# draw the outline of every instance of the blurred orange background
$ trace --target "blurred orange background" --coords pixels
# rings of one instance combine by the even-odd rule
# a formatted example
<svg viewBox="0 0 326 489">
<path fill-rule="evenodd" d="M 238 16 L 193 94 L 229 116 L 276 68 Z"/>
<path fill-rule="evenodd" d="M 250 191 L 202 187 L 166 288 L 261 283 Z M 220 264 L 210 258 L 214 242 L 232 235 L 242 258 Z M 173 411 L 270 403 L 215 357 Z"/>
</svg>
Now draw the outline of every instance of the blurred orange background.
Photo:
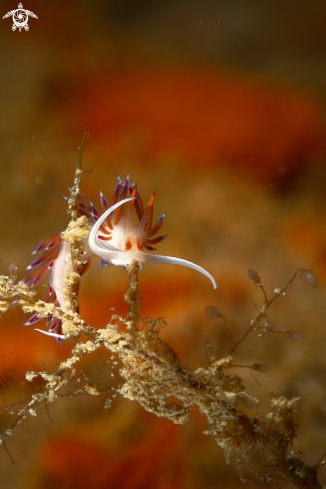
<svg viewBox="0 0 326 489">
<path fill-rule="evenodd" d="M 22 280 L 33 249 L 45 236 L 64 230 L 68 221 L 64 201 L 58 199 L 72 183 L 79 144 L 85 130 L 91 133 L 84 146 L 82 191 L 99 207 L 99 189 L 109 199 L 115 188 L 117 172 L 123 179 L 129 170 L 145 202 L 156 189 L 155 217 L 167 213 L 163 231 L 169 237 L 158 245 L 158 253 L 197 262 L 213 274 L 219 286 L 215 292 L 206 278 L 188 269 L 146 265 L 140 275 L 143 318 L 164 316 L 168 324 L 161 335 L 191 367 L 208 366 L 204 352 L 205 337 L 211 334 L 217 358 L 226 355 L 231 345 L 223 322 L 206 322 L 203 313 L 205 305 L 214 305 L 224 313 L 237 335 L 242 335 L 263 299 L 262 294 L 248 278 L 247 270 L 253 268 L 263 278 L 269 298 L 275 288 L 284 286 L 298 268 L 314 269 L 321 291 L 298 280 L 272 308 L 269 317 L 280 329 L 297 330 L 303 335 L 302 341 L 292 342 L 279 335 L 253 333 L 234 354 L 235 364 L 269 363 L 271 370 L 264 374 L 256 373 L 262 389 L 245 369 L 237 370 L 249 391 L 262 400 L 256 416 L 269 412 L 269 392 L 301 398 L 296 418 L 299 425 L 295 449 L 303 451 L 305 461 L 313 466 L 326 447 L 325 338 L 326 231 L 325 222 L 326 146 L 325 29 L 326 7 L 323 2 L 302 0 L 294 5 L 276 0 L 272 4 L 238 0 L 211 2 L 207 0 L 152 2 L 146 0 L 43 2 L 31 0 L 23 6 L 37 15 L 38 19 L 29 18 L 29 32 L 11 31 L 12 18 L 2 19 L 0 34 L 1 61 L 0 176 L 2 196 L 1 272 L 7 275 L 9 263 L 15 262 Z M 58 400 L 49 407 L 54 424 L 42 410 L 16 428 L 7 445 L 16 463 L 13 468 L 4 451 L 0 453 L 0 476 L 6 489 L 81 488 L 237 488 L 243 487 L 233 466 L 227 466 L 214 440 L 202 434 L 206 422 L 194 409 L 192 422 L 180 427 L 145 412 L 137 405 L 117 396 L 109 410 L 104 409 L 105 396 L 84 397 Z M 22 386 L 25 368 L 56 369 L 56 363 L 68 357 L 70 346 L 58 347 L 55 341 L 21 325 L 28 318 L 15 309 L 2 318 L 0 328 L 0 368 L 2 405 L 29 396 L 38 386 Z M 125 270 L 112 266 L 98 272 L 96 258 L 83 278 L 79 301 L 83 319 L 96 328 L 106 326 L 113 306 L 123 316 L 128 312 L 123 300 L 127 282 Z M 81 362 L 80 369 L 93 380 L 100 379 L 103 385 L 119 385 L 118 367 L 113 368 L 105 349 Z M 15 1 L 1 3 L 2 15 L 17 7 Z M 1 411 L 0 428 L 6 431 L 10 416 Z M 2 354 L 9 345 L 13 347 L 7 366 Z M 253 475 L 248 487 L 266 487 Z M 38 285 L 40 299 L 44 296 L 44 285 Z"/>
</svg>

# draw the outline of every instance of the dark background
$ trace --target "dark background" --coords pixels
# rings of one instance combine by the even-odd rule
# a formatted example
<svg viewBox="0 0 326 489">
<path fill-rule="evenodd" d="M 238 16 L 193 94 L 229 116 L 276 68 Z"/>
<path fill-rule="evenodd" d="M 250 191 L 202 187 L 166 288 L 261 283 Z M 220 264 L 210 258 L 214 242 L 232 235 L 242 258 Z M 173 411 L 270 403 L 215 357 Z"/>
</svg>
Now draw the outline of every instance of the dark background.
<svg viewBox="0 0 326 489">
<path fill-rule="evenodd" d="M 258 415 L 269 412 L 269 392 L 301 398 L 297 415 L 298 439 L 295 449 L 304 451 L 303 459 L 313 466 L 325 449 L 325 328 L 326 238 L 325 221 L 326 5 L 324 1 L 204 1 L 85 1 L 55 2 L 31 0 L 22 4 L 39 18 L 29 18 L 29 32 L 11 31 L 12 18 L 0 20 L 0 111 L 1 273 L 7 274 L 10 261 L 17 264 L 19 280 L 25 276 L 32 249 L 47 235 L 64 230 L 67 222 L 64 202 L 58 198 L 71 186 L 80 141 L 85 130 L 91 132 L 83 153 L 84 176 L 81 190 L 99 206 L 99 188 L 109 198 L 115 187 L 117 172 L 124 178 L 129 169 L 145 201 L 156 188 L 155 217 L 166 211 L 164 232 L 170 236 L 158 246 L 158 253 L 189 259 L 208 269 L 215 276 L 219 289 L 214 292 L 206 278 L 186 269 L 146 265 L 140 275 L 143 317 L 165 316 L 168 324 L 161 336 L 194 368 L 207 365 L 204 350 L 205 336 L 212 335 L 217 357 L 224 357 L 231 344 L 222 322 L 206 323 L 203 314 L 205 305 L 216 305 L 225 315 L 238 336 L 245 330 L 263 298 L 246 273 L 251 267 L 260 273 L 269 296 L 289 280 L 297 268 L 313 269 L 320 283 L 320 292 L 300 280 L 271 308 L 270 317 L 280 329 L 297 330 L 303 335 L 302 341 L 290 341 L 277 334 L 252 334 L 233 356 L 235 364 L 269 363 L 271 371 L 257 375 L 261 388 L 245 369 L 236 371 L 250 392 L 262 400 Z M 83 487 L 156 488 L 243 487 L 233 467 L 227 466 L 213 439 L 201 434 L 206 422 L 194 411 L 194 422 L 181 427 L 143 412 L 137 405 L 118 397 L 109 411 L 104 410 L 104 397 L 58 401 L 51 407 L 52 424 L 43 412 L 19 425 L 8 445 L 16 464 L 13 468 L 3 451 L 0 460 L 0 472 L 6 488 L 62 488 Z M 115 306 L 120 315 L 127 313 L 123 300 L 127 274 L 119 268 L 96 271 L 97 259 L 84 277 L 80 297 L 82 317 L 95 327 L 103 327 L 110 318 L 110 307 Z M 1 337 L 22 349 L 11 356 L 10 365 L 51 369 L 69 354 L 69 347 L 59 348 L 54 341 L 20 325 L 28 318 L 15 311 L 8 311 L 0 326 Z M 8 366 L 0 354 L 1 383 L 12 382 L 1 393 L 3 404 L 29 394 L 19 380 L 7 376 Z M 86 373 L 105 384 L 111 373 L 104 351 L 81 366 Z M 17 7 L 16 2 L 2 1 L 1 16 Z M 264 487 L 253 474 L 248 487 Z M 1 429 L 5 430 L 10 420 L 2 414 Z"/>
</svg>

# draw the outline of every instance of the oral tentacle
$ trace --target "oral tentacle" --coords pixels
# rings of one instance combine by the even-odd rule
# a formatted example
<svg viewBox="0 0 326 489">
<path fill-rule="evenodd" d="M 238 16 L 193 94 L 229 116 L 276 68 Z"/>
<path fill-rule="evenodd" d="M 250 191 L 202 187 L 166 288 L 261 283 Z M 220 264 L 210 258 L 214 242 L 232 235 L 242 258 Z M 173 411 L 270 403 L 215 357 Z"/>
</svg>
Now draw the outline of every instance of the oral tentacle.
<svg viewBox="0 0 326 489">
<path fill-rule="evenodd" d="M 89 246 L 93 253 L 103 258 L 110 258 L 110 256 L 106 256 L 105 252 L 109 252 L 112 250 L 106 250 L 98 246 L 96 242 L 97 234 L 100 227 L 107 217 L 116 209 L 127 202 L 135 199 L 137 197 L 130 197 L 123 200 L 117 203 L 112 206 L 104 213 L 102 215 L 94 225 L 90 232 L 89 239 Z"/>
<path fill-rule="evenodd" d="M 64 335 L 56 333 L 48 332 L 40 329 L 34 328 L 34 330 L 39 332 L 47 336 L 54 337 L 58 340 L 64 340 L 69 339 L 70 335 Z"/>
<path fill-rule="evenodd" d="M 212 283 L 214 289 L 217 289 L 217 285 L 214 278 L 208 271 L 201 267 L 189 261 L 182 259 L 173 257 L 158 255 L 154 255 L 146 253 L 142 253 L 142 261 L 154 264 L 167 264 L 183 266 L 194 270 L 206 276 Z"/>
</svg>

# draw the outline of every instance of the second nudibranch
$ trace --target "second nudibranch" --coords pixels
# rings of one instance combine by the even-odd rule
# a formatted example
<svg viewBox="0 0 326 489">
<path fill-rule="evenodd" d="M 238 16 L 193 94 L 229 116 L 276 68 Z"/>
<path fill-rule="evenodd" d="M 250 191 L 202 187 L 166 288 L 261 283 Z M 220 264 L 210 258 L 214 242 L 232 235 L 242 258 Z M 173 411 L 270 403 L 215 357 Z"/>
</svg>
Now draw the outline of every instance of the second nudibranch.
<svg viewBox="0 0 326 489">
<path fill-rule="evenodd" d="M 102 205 L 106 210 L 93 226 L 90 233 L 88 244 L 92 252 L 100 257 L 106 264 L 127 267 L 134 261 L 138 261 L 140 271 L 144 263 L 180 265 L 198 271 L 207 277 L 213 283 L 213 289 L 217 288 L 215 280 L 209 272 L 198 265 L 184 259 L 147 253 L 144 248 L 151 251 L 156 249 L 151 246 L 166 238 L 165 235 L 154 238 L 163 223 L 165 215 L 160 216 L 154 226 L 152 226 L 153 212 L 153 207 L 155 192 L 153 192 L 145 210 L 137 187 L 132 181 L 129 186 L 129 172 L 123 185 L 118 175 L 118 183 L 110 206 L 101 198 Z M 136 212 L 138 224 L 134 225 L 134 212 Z M 130 197 L 127 197 L 129 191 Z"/>
</svg>

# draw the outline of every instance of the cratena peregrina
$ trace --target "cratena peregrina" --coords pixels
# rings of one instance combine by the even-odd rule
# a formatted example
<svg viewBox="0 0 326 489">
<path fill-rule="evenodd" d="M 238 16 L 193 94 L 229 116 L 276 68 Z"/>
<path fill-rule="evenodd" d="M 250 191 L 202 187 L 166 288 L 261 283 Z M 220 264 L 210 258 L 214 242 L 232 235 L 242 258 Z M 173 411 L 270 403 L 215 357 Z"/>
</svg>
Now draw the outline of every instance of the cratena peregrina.
<svg viewBox="0 0 326 489">
<path fill-rule="evenodd" d="M 130 266 L 133 260 L 138 261 L 140 271 L 144 262 L 155 264 L 167 264 L 178 265 L 190 268 L 201 273 L 210 279 L 215 290 L 218 286 L 210 273 L 201 267 L 184 259 L 147 253 L 144 248 L 151 251 L 156 250 L 151 246 L 164 239 L 166 235 L 155 237 L 163 223 L 165 215 L 161 215 L 152 227 L 153 207 L 155 192 L 153 192 L 145 210 L 137 187 L 132 181 L 129 186 L 129 172 L 123 185 L 118 175 L 118 183 L 110 206 L 101 198 L 102 207 L 106 209 L 102 216 L 96 221 L 91 230 L 89 237 L 89 247 L 91 251 L 109 264 L 126 267 Z M 135 226 L 133 218 L 135 210 L 139 224 Z M 129 191 L 130 197 L 127 197 Z"/>
</svg>

